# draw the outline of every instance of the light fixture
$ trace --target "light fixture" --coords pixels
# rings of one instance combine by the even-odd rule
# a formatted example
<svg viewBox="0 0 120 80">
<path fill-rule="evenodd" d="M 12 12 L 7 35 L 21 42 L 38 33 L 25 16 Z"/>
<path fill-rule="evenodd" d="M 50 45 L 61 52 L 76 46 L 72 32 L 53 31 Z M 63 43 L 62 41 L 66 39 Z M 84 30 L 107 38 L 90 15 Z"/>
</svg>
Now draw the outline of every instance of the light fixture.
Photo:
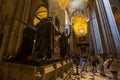
<svg viewBox="0 0 120 80">
<path fill-rule="evenodd" d="M 80 34 L 83 34 L 84 32 L 84 30 L 82 28 L 80 31 Z"/>
</svg>

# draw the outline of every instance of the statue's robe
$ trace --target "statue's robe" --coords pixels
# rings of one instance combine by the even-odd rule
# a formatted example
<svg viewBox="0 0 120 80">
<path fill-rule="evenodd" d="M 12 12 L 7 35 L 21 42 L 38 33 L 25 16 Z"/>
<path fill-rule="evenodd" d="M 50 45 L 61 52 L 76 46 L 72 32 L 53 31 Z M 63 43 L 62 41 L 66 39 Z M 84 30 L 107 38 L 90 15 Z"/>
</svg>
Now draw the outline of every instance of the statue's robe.
<svg viewBox="0 0 120 80">
<path fill-rule="evenodd" d="M 28 56 L 30 56 L 30 55 L 35 59 L 33 60 L 41 59 L 41 61 L 44 57 L 45 59 L 48 58 L 50 59 L 51 57 L 52 59 L 53 49 L 54 44 L 53 46 L 54 41 L 53 43 L 54 39 L 54 30 L 55 30 L 54 26 L 51 21 L 48 20 L 48 21 L 41 22 L 39 23 L 35 26 L 36 30 L 31 29 L 33 28 L 28 27 L 27 26 L 23 32 L 22 41 L 22 42 L 20 47 L 16 55 L 12 57 L 13 62 L 15 60 L 17 60 L 22 61 L 27 60 Z M 35 40 L 35 45 L 34 43 Z M 34 44 L 34 48 L 33 46 Z"/>
<path fill-rule="evenodd" d="M 21 45 L 17 53 L 14 57 L 14 60 L 26 60 L 28 57 L 29 56 L 32 54 L 33 43 L 35 34 L 35 32 L 32 28 L 28 27 L 26 27 L 23 32 L 22 41 Z"/>
<path fill-rule="evenodd" d="M 35 49 L 34 54 L 36 55 L 37 59 L 43 59 L 44 57 L 49 58 L 53 57 L 52 56 L 52 52 L 51 45 L 52 47 L 52 42 L 53 36 L 52 38 L 53 34 L 53 30 L 54 26 L 53 25 L 50 21 L 45 21 L 47 22 L 44 22 L 37 24 L 36 29 L 37 27 L 37 31 L 35 41 L 36 39 L 35 45 Z"/>
<path fill-rule="evenodd" d="M 71 31 L 69 35 L 64 35 L 66 34 L 62 33 L 60 39 L 59 38 L 60 46 L 60 52 L 61 58 L 65 58 L 64 57 L 69 54 L 67 52 L 68 50 L 68 38 L 70 37 L 71 33 Z"/>
</svg>

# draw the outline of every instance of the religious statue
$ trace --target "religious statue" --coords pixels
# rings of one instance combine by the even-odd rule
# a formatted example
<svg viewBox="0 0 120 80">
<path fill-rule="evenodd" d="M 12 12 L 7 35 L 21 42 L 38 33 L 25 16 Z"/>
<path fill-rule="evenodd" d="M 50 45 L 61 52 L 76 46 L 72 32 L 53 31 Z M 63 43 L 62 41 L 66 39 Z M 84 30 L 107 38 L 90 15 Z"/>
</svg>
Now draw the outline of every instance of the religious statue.
<svg viewBox="0 0 120 80">
<path fill-rule="evenodd" d="M 41 60 L 51 59 L 52 57 L 54 42 L 53 44 L 54 38 L 54 34 L 53 30 L 54 31 L 53 29 L 55 29 L 53 24 L 51 20 L 51 18 L 43 18 L 45 19 L 41 19 L 43 20 L 35 26 L 32 26 L 28 24 L 21 21 L 20 22 L 28 26 L 24 29 L 22 38 L 22 42 L 20 47 L 16 55 L 14 56 L 8 56 L 8 60 L 17 61 L 15 60 L 21 61 L 28 60 L 28 57 L 31 56 L 32 56 L 32 59 L 38 61 L 36 60 L 40 61 L 38 60 L 42 61 Z"/>
<path fill-rule="evenodd" d="M 37 30 L 35 40 L 36 40 L 35 45 L 34 53 L 36 56 L 36 58 L 41 60 L 42 59 L 46 59 L 46 58 L 50 59 L 52 56 L 52 46 L 51 48 L 52 44 L 52 40 L 51 42 L 52 38 L 53 32 L 52 28 L 53 30 L 54 26 L 51 21 L 51 19 L 47 18 L 41 20 L 44 21 L 39 23 L 36 25 Z"/>
<path fill-rule="evenodd" d="M 36 31 L 29 27 L 26 27 L 23 32 L 22 41 L 21 45 L 18 51 L 15 59 L 18 60 L 18 59 L 21 60 L 26 60 L 32 53 L 33 44 L 34 38 Z"/>
<path fill-rule="evenodd" d="M 66 35 L 65 32 L 62 32 L 61 36 L 59 40 L 60 44 L 60 52 L 61 58 L 63 58 L 67 55 L 68 43 L 68 38 L 70 37 L 71 33 L 71 31 L 69 35 Z"/>
</svg>

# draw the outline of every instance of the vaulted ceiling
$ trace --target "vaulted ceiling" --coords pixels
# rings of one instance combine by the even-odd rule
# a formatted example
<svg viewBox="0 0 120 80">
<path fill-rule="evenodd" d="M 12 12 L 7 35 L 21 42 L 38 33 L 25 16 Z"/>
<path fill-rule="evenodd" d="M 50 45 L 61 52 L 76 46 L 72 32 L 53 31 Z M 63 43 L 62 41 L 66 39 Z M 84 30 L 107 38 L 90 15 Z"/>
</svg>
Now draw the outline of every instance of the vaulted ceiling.
<svg viewBox="0 0 120 80">
<path fill-rule="evenodd" d="M 72 17 L 72 22 L 71 20 L 72 24 L 72 27 L 74 31 L 75 35 L 80 36 L 81 36 L 81 37 L 86 35 L 87 33 L 87 23 L 86 18 L 87 12 L 86 3 L 89 1 L 87 0 L 57 0 L 58 2 L 59 7 L 63 10 L 67 11 L 68 14 L 71 19 Z"/>
<path fill-rule="evenodd" d="M 67 7 L 69 14 L 72 14 L 73 12 L 77 11 L 77 10 L 80 11 L 80 10 L 85 10 L 86 4 L 84 2 L 88 3 L 89 0 L 57 0 L 59 2 L 59 5 L 64 11 Z M 114 6 L 112 8 L 114 16 L 117 24 L 118 25 L 120 26 L 120 0 L 109 0 L 112 6 Z M 85 1 L 83 2 L 83 1 Z M 85 13 L 84 13 L 85 14 Z"/>
</svg>

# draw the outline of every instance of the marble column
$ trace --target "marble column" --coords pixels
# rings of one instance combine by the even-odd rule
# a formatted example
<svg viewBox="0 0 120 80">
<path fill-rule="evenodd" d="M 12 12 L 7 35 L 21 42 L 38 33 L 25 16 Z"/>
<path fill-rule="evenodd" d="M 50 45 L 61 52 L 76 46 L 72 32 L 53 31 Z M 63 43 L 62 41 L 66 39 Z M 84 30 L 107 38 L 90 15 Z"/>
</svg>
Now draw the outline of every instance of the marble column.
<svg viewBox="0 0 120 80">
<path fill-rule="evenodd" d="M 89 34 L 90 38 L 90 41 L 93 43 L 90 45 L 92 50 L 94 50 L 95 53 L 103 53 L 103 49 L 101 40 L 100 33 L 98 26 L 97 18 L 96 17 L 95 8 L 93 6 L 94 2 L 93 4 L 93 1 L 90 1 L 89 12 L 90 14 L 89 15 L 90 19 L 88 23 L 89 23 L 89 32 L 90 36 Z"/>
<path fill-rule="evenodd" d="M 116 54 L 115 54 L 119 60 L 120 62 L 120 49 L 119 51 L 120 47 L 120 35 L 115 21 L 113 13 L 111 7 L 109 0 L 103 0 L 103 3 L 105 7 L 108 20 L 110 27 L 109 25 L 111 33 L 113 35 L 111 35 L 114 43 L 113 44 L 115 48 Z"/>
<path fill-rule="evenodd" d="M 55 13 L 56 5 L 56 1 L 54 0 L 48 0 L 49 6 L 49 17 L 52 17 L 52 21 L 55 25 Z"/>
<path fill-rule="evenodd" d="M 106 51 L 108 54 L 113 54 L 115 56 L 120 59 L 120 49 L 119 51 L 120 47 L 120 36 L 117 28 L 113 14 L 111 8 L 109 1 L 110 0 L 95 0 L 95 2 L 98 12 L 100 22 L 101 26 L 99 26 L 101 29 L 101 33 L 104 35 L 102 37 L 104 38 Z"/>
<path fill-rule="evenodd" d="M 55 24 L 55 15 L 56 3 L 55 5 L 56 1 L 54 0 L 48 0 L 49 6 L 49 17 L 53 18 L 52 19 L 52 22 L 54 26 Z M 54 44 L 55 32 L 55 28 L 50 29 L 52 30 L 51 41 L 50 39 L 51 43 L 52 56 L 54 56 Z"/>
<path fill-rule="evenodd" d="M 1 0 L 0 3 L 0 61 L 3 54 L 2 49 L 4 48 L 2 47 L 4 40 L 3 42 L 4 38 L 6 29 L 5 28 L 7 21 L 7 17 L 3 9 L 4 5 L 4 0 Z"/>
<path fill-rule="evenodd" d="M 1 6 L 3 13 L 5 13 L 6 16 L 5 22 L 3 27 L 4 27 L 4 36 L 2 41 L 1 49 L 0 49 L 0 60 L 2 60 L 3 55 L 7 54 L 7 47 L 8 47 L 8 43 L 9 43 L 10 35 L 11 34 L 12 26 L 14 21 L 14 15 L 15 15 L 16 11 L 17 8 L 16 7 L 18 5 L 19 2 L 19 0 L 17 0 L 12 3 L 12 1 L 10 2 L 8 0 L 2 0 L 3 3 L 2 3 L 2 7 Z M 12 7 L 9 7 L 11 3 L 12 3 Z M 3 7 L 3 8 L 2 7 Z M 2 23 L 3 23 L 3 22 Z"/>
<path fill-rule="evenodd" d="M 10 38 L 7 51 L 7 55 L 15 55 L 18 49 L 19 48 L 22 41 L 22 33 L 24 29 L 26 26 L 27 25 L 24 25 L 18 21 L 16 20 L 18 19 L 19 20 L 27 23 L 29 13 L 31 0 L 19 0 L 18 4 L 19 3 L 16 7 L 17 7 L 16 12 L 14 16 L 16 16 L 14 18 L 16 19 L 13 23 L 12 30 L 10 36 Z"/>
<path fill-rule="evenodd" d="M 52 17 L 52 21 L 54 25 L 55 25 L 55 20 L 56 16 L 57 16 L 60 22 L 60 29 L 59 27 L 60 31 L 60 32 L 64 32 L 65 30 L 65 15 L 64 11 L 61 10 L 57 3 L 57 0 L 48 0 L 49 6 L 49 17 Z M 58 30 L 56 26 L 55 27 L 55 29 L 52 30 L 55 32 L 52 33 L 56 32 L 54 30 L 56 29 L 57 30 Z M 52 43 L 51 46 L 52 49 L 54 47 Z M 54 38 L 55 37 L 55 33 L 54 36 L 50 36 Z M 50 40 L 53 42 L 54 44 L 54 40 Z M 57 15 L 56 13 L 57 11 Z"/>
<path fill-rule="evenodd" d="M 4 12 L 3 11 L 4 0 L 1 0 L 0 3 L 0 53 L 1 51 L 1 47 L 3 39 L 4 33 L 4 26 L 6 22 L 6 16 Z"/>
</svg>

